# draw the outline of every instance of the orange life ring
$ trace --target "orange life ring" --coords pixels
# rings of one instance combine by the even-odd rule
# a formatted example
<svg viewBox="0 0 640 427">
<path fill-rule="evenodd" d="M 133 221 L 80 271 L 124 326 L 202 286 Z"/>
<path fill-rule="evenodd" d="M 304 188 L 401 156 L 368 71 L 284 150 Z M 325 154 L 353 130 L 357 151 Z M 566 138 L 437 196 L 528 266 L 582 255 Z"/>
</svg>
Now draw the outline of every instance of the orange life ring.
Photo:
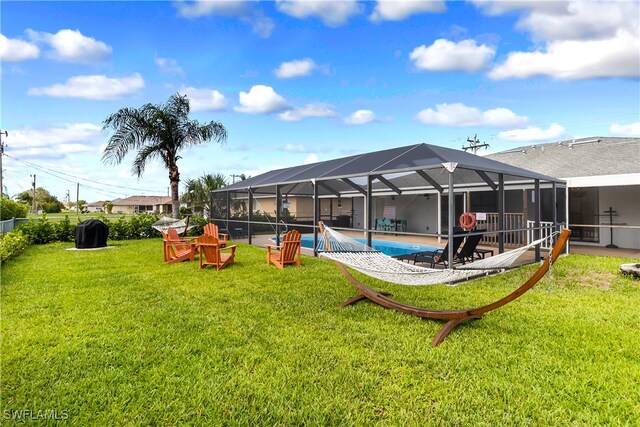
<svg viewBox="0 0 640 427">
<path fill-rule="evenodd" d="M 468 231 L 474 228 L 476 224 L 476 218 L 474 214 L 470 213 L 464 213 L 460 216 L 459 220 L 460 226 L 467 231 Z"/>
</svg>

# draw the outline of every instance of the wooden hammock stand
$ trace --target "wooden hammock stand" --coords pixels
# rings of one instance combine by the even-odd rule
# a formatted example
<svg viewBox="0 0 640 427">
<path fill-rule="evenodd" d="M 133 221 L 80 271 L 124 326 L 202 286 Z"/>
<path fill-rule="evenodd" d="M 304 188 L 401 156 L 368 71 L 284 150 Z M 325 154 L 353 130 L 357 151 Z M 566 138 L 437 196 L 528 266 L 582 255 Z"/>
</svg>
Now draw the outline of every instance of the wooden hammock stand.
<svg viewBox="0 0 640 427">
<path fill-rule="evenodd" d="M 487 313 L 503 306 L 518 298 L 533 287 L 549 270 L 550 261 L 548 257 L 528 280 L 513 292 L 494 302 L 477 308 L 450 310 L 433 310 L 404 304 L 390 298 L 388 294 L 377 291 L 365 285 L 353 277 L 343 264 L 334 261 L 341 272 L 354 286 L 360 294 L 344 302 L 339 306 L 342 308 L 360 301 L 367 299 L 376 303 L 386 308 L 423 318 L 444 320 L 448 320 L 431 342 L 433 347 L 438 346 L 456 326 L 469 319 L 480 319 Z M 572 232 L 568 229 L 563 229 L 560 234 L 551 252 L 551 263 L 555 262 L 561 253 Z M 324 234 L 324 224 L 320 223 L 320 231 Z"/>
</svg>

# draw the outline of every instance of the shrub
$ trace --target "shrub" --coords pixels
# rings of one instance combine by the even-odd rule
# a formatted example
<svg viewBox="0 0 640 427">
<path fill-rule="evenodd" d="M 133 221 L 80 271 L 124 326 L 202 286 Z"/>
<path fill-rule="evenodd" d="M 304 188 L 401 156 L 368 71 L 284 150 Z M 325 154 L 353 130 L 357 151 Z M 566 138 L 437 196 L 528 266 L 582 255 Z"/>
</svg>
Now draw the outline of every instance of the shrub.
<svg viewBox="0 0 640 427">
<path fill-rule="evenodd" d="M 57 240 L 58 237 L 55 231 L 54 225 L 46 218 L 46 214 L 42 214 L 37 221 L 29 221 L 19 227 L 19 228 L 27 238 L 29 242 L 35 244 L 43 244 L 52 242 Z"/>
<path fill-rule="evenodd" d="M 54 224 L 54 227 L 56 235 L 56 240 L 63 241 L 73 241 L 75 236 L 74 235 L 75 226 L 71 224 L 69 218 L 66 214 L 65 218 Z"/>
<path fill-rule="evenodd" d="M 13 218 L 26 218 L 28 210 L 28 206 L 22 203 L 19 203 L 9 199 L 2 198 L 0 201 L 0 220 L 7 220 Z"/>
<path fill-rule="evenodd" d="M 14 258 L 19 255 L 25 250 L 29 243 L 27 238 L 20 230 L 14 230 L 1 237 L 0 238 L 0 263 L 3 263 L 12 258 Z"/>
<path fill-rule="evenodd" d="M 128 219 L 124 216 L 114 221 L 110 221 L 105 217 L 101 215 L 99 219 L 105 223 L 109 229 L 109 240 L 126 240 L 157 237 L 161 237 L 160 232 L 156 230 L 152 227 L 153 223 L 159 219 L 155 214 L 143 213 L 132 216 Z"/>
</svg>

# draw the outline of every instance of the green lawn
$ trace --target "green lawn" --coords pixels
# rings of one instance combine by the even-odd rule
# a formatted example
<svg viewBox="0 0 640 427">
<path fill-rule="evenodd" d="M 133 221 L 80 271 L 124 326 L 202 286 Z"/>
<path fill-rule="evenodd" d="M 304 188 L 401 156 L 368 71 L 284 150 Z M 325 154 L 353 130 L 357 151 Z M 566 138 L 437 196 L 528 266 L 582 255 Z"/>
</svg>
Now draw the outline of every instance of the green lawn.
<svg viewBox="0 0 640 427">
<path fill-rule="evenodd" d="M 339 310 L 337 305 L 355 293 L 330 261 L 305 257 L 302 267 L 281 270 L 265 265 L 265 250 L 240 244 L 234 265 L 222 271 L 198 270 L 197 263 L 163 264 L 160 239 L 111 242 L 116 248 L 102 251 L 66 251 L 72 244 L 33 246 L 18 258 L 2 266 L 1 295 L 2 322 L 1 409 L 2 425 L 20 424 L 6 414 L 21 410 L 55 410 L 66 415 L 65 425 L 142 425 L 165 426 L 192 425 L 371 425 L 414 426 L 576 425 L 637 425 L 640 415 L 640 283 L 617 273 L 618 264 L 632 260 L 571 255 L 554 264 L 552 283 L 545 278 L 525 296 L 477 321 L 461 325 L 436 349 L 429 344 L 443 323 L 397 313 L 366 302 Z M 404 287 L 368 280 L 371 284 L 408 303 L 436 308 L 459 308 L 484 304 L 515 289 L 536 267 L 530 266 L 498 276 L 456 286 Z"/>
</svg>

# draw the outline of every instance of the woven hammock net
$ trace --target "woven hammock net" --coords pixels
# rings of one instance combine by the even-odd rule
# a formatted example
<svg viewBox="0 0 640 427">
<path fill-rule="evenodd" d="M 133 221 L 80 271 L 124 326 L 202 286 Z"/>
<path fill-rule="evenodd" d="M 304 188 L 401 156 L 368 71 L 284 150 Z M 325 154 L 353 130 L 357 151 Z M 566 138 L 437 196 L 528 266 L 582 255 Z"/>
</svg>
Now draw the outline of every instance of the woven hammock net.
<svg viewBox="0 0 640 427">
<path fill-rule="evenodd" d="M 500 272 L 512 266 L 515 261 L 525 252 L 536 245 L 542 243 L 546 238 L 536 240 L 525 246 L 484 259 L 479 260 L 460 266 L 455 269 L 436 269 L 417 266 L 400 261 L 370 247 L 364 243 L 325 226 L 324 231 L 318 241 L 317 251 L 321 257 L 338 262 L 364 274 L 381 280 L 402 285 L 417 286 L 443 284 L 454 286 L 462 281 Z"/>
<path fill-rule="evenodd" d="M 152 224 L 152 228 L 162 232 L 166 233 L 169 227 L 173 228 L 180 234 L 184 233 L 185 229 L 194 227 L 192 226 L 187 227 L 187 223 L 185 219 L 176 219 L 168 217 L 162 217 L 157 221 Z"/>
</svg>

